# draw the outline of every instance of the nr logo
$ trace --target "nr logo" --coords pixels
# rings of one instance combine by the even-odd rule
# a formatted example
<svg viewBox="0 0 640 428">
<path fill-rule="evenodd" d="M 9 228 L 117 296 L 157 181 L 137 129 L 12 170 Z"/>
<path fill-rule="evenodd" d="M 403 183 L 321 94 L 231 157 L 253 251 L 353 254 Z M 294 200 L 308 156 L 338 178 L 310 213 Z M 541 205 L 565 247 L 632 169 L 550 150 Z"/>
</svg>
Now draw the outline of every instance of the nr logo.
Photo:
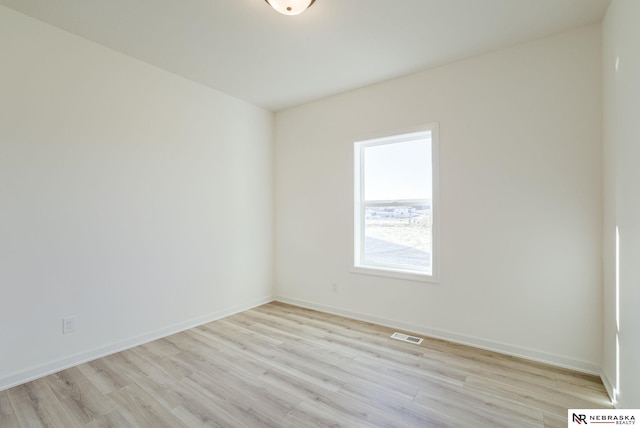
<svg viewBox="0 0 640 428">
<path fill-rule="evenodd" d="M 586 415 L 582 414 L 577 414 L 573 413 L 573 422 L 579 424 L 587 424 Z"/>
</svg>

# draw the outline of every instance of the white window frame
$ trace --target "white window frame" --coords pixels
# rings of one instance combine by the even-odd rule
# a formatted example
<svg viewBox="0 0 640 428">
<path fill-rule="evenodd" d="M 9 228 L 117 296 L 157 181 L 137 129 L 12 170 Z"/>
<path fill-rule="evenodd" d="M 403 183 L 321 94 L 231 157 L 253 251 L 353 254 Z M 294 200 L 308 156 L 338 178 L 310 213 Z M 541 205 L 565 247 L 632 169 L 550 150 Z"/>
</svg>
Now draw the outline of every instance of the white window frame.
<svg viewBox="0 0 640 428">
<path fill-rule="evenodd" d="M 354 163 L 353 224 L 352 248 L 353 262 L 351 271 L 356 273 L 389 277 L 399 279 L 433 283 L 439 283 L 439 187 L 438 183 L 439 171 L 438 165 L 439 153 L 439 127 L 437 122 L 424 125 L 359 140 L 353 143 Z M 364 148 L 373 146 L 413 140 L 426 132 L 430 132 L 431 142 L 432 176 L 432 189 L 431 212 L 432 223 L 431 250 L 431 273 L 425 270 L 389 265 L 364 263 L 364 227 L 366 206 L 401 206 L 420 205 L 424 204 L 425 200 L 408 200 L 364 202 L 364 169 L 362 165 L 364 158 Z"/>
</svg>

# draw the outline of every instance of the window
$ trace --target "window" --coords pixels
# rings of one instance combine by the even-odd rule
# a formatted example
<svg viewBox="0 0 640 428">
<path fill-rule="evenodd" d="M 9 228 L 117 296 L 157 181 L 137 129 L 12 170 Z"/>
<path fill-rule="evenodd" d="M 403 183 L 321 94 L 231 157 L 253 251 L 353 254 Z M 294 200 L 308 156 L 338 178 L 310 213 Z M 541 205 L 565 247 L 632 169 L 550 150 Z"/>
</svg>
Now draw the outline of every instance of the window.
<svg viewBox="0 0 640 428">
<path fill-rule="evenodd" d="M 435 282 L 437 270 L 436 263 L 437 234 L 435 226 L 437 207 L 436 177 L 437 167 L 437 123 L 403 134 L 354 142 L 354 271 L 389 276 Z"/>
</svg>

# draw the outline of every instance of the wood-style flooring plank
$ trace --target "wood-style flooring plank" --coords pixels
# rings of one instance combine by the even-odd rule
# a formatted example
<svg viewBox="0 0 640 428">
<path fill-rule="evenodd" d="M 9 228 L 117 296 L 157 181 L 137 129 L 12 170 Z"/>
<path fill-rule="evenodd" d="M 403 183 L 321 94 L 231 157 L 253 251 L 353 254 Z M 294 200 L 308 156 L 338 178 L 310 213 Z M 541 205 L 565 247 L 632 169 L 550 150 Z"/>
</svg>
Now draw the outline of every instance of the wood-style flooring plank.
<svg viewBox="0 0 640 428">
<path fill-rule="evenodd" d="M 443 412 L 455 419 L 463 426 L 468 426 L 475 423 L 479 426 L 489 426 L 499 428 L 521 427 L 526 428 L 542 428 L 543 411 L 535 410 L 524 405 L 477 392 L 471 392 L 462 387 L 453 385 L 443 384 L 438 388 L 428 389 L 421 389 L 414 400 L 418 404 L 430 410 Z"/>
<path fill-rule="evenodd" d="M 135 428 L 135 425 L 133 425 L 125 419 L 119 411 L 115 410 L 107 414 L 99 417 L 84 426 L 83 428 Z"/>
<path fill-rule="evenodd" d="M 276 428 L 280 426 L 283 419 L 271 409 L 264 411 L 264 407 L 254 408 L 252 400 L 244 400 L 240 394 L 235 394 L 228 386 L 206 377 L 195 374 L 179 382 L 184 389 L 184 394 L 192 398 L 191 402 L 200 404 L 199 411 L 191 413 L 197 416 L 204 416 L 211 420 L 213 413 L 224 418 L 221 426 L 236 427 L 254 427 L 258 428 L 265 427 Z M 203 409 L 208 407 L 212 412 L 208 413 Z"/>
<path fill-rule="evenodd" d="M 114 391 L 134 383 L 134 381 L 128 377 L 110 363 L 110 360 L 113 360 L 114 356 L 109 356 L 76 366 L 98 390 L 103 394 L 107 394 Z"/>
<path fill-rule="evenodd" d="M 477 391 L 486 393 L 497 396 L 510 401 L 523 404 L 529 407 L 539 409 L 548 414 L 560 416 L 566 416 L 568 408 L 603 408 L 590 401 L 578 398 L 550 388 L 539 387 L 535 387 L 530 384 L 521 386 L 497 382 L 493 380 L 480 378 L 472 375 L 468 377 L 464 387 L 471 391 Z M 610 404 L 607 408 L 613 408 Z"/>
<path fill-rule="evenodd" d="M 79 426 L 66 412 L 53 391 L 49 387 L 44 378 L 7 390 L 7 394 L 20 424 L 23 428 L 38 428 L 42 427 L 46 428 Z"/>
<path fill-rule="evenodd" d="M 7 428 L 20 428 L 19 424 L 6 391 L 0 391 L 0 427 Z"/>
<path fill-rule="evenodd" d="M 133 384 L 109 393 L 109 396 L 119 404 L 118 411 L 122 416 L 130 425 L 141 428 L 184 428 L 188 427 L 180 421 L 167 409 L 150 394 L 137 385 Z"/>
<path fill-rule="evenodd" d="M 88 423 L 115 410 L 116 404 L 109 397 L 105 397 L 82 373 L 79 369 L 75 367 L 46 377 L 43 380 L 56 395 L 61 405 L 69 415 L 73 421 L 74 425 L 80 426 Z"/>
</svg>

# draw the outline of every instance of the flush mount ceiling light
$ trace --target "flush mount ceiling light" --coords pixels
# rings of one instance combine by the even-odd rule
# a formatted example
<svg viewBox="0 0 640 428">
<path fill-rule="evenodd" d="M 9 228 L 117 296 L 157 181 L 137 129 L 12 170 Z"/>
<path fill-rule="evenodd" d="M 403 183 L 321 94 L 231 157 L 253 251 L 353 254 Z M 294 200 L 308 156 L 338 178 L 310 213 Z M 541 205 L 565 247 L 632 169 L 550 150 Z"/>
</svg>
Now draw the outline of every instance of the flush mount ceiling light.
<svg viewBox="0 0 640 428">
<path fill-rule="evenodd" d="M 311 6 L 316 0 L 265 0 L 268 4 L 281 14 L 288 15 L 296 15 L 301 13 Z"/>
</svg>

